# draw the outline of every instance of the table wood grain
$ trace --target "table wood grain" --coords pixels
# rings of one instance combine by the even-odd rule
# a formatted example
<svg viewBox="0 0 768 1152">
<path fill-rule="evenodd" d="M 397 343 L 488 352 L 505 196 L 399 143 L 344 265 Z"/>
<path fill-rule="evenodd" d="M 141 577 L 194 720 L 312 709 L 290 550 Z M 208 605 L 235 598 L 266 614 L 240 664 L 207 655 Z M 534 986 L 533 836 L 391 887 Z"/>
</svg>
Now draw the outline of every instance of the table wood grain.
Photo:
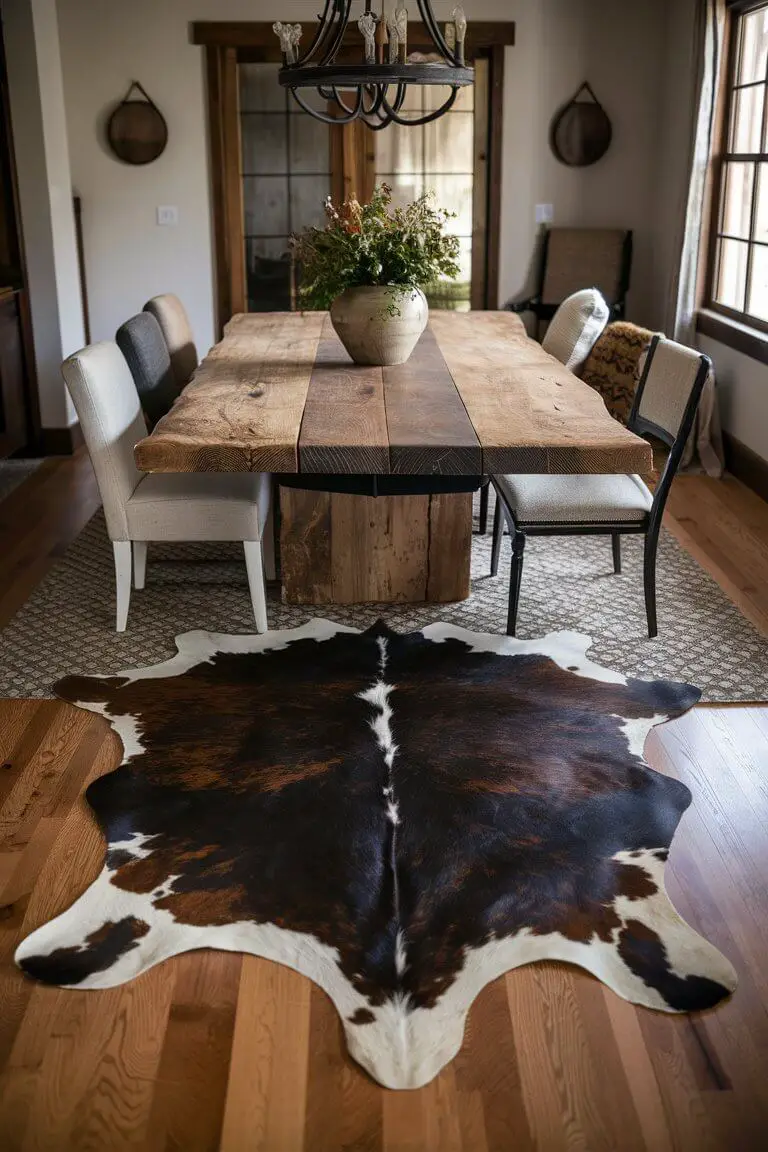
<svg viewBox="0 0 768 1152">
<path fill-rule="evenodd" d="M 650 446 L 610 417 L 600 396 L 527 337 L 519 317 L 509 312 L 436 312 L 407 364 L 385 368 L 354 366 L 339 342 L 327 314 L 313 312 L 236 315 L 227 325 L 223 340 L 211 350 L 169 413 L 134 450 L 139 469 L 149 472 L 234 471 L 455 475 L 511 473 L 645 473 L 653 466 Z"/>
</svg>

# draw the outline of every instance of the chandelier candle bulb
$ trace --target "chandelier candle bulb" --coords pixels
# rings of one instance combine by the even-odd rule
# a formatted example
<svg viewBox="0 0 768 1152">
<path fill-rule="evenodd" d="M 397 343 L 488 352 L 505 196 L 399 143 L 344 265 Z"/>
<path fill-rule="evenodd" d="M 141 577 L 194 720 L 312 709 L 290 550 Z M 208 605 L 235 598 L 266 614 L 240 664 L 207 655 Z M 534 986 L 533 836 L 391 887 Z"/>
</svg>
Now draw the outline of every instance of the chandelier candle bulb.
<svg viewBox="0 0 768 1152">
<path fill-rule="evenodd" d="M 366 11 L 358 21 L 358 27 L 364 39 L 365 51 L 365 64 L 371 65 L 376 63 L 376 48 L 375 43 L 377 18 L 371 11 Z"/>
<path fill-rule="evenodd" d="M 453 10 L 452 15 L 455 33 L 457 56 L 460 64 L 464 65 L 465 55 L 464 49 L 467 27 L 467 22 L 463 8 L 457 5 Z"/>
<path fill-rule="evenodd" d="M 399 44 L 396 26 L 393 16 L 391 14 L 387 19 L 388 45 L 388 61 L 390 65 L 396 64 L 398 60 L 398 48 Z"/>
<path fill-rule="evenodd" d="M 407 61 L 407 43 L 408 21 L 408 11 L 403 7 L 395 9 L 394 18 L 398 41 L 398 62 L 405 65 Z"/>
</svg>

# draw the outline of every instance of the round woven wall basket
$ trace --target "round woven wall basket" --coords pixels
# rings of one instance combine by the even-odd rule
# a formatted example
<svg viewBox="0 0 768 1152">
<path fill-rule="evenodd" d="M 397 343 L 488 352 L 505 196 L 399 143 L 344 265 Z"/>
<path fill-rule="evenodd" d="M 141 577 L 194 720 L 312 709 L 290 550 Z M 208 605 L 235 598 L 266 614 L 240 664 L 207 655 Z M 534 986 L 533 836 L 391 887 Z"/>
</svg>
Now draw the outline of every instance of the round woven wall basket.
<svg viewBox="0 0 768 1152">
<path fill-rule="evenodd" d="M 112 150 L 119 159 L 131 165 L 142 165 L 150 163 L 159 157 L 165 149 L 168 139 L 168 129 L 164 117 L 139 82 L 133 82 L 122 102 L 117 106 L 110 117 L 107 127 L 107 139 Z M 143 99 L 130 99 L 135 88 L 140 92 Z"/>
<path fill-rule="evenodd" d="M 584 83 L 569 102 L 560 110 L 553 120 L 550 132 L 550 142 L 553 153 L 565 165 L 577 167 L 588 166 L 597 162 L 607 151 L 613 138 L 611 121 L 588 83 Z M 590 99 L 579 98 L 584 91 Z"/>
</svg>

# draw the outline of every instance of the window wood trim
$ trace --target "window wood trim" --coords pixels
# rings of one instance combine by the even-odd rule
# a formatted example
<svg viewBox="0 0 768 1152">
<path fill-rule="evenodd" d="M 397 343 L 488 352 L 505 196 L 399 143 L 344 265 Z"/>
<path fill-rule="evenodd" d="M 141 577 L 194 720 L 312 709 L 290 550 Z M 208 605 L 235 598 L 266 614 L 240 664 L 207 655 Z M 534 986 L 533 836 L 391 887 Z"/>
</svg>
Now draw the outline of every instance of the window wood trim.
<svg viewBox="0 0 768 1152">
<path fill-rule="evenodd" d="M 242 180 L 240 176 L 240 135 L 237 66 L 241 63 L 280 63 L 281 52 L 270 22 L 197 22 L 192 25 L 192 43 L 205 45 L 216 286 L 216 330 L 220 335 L 231 316 L 247 309 Z M 481 57 L 488 60 L 488 125 L 485 161 L 485 229 L 476 229 L 477 217 L 473 220 L 473 273 L 476 268 L 474 246 L 476 235 L 484 241 L 482 286 L 473 287 L 472 308 L 497 310 L 500 257 L 501 193 L 505 46 L 514 45 L 515 27 L 514 22 L 478 22 L 469 25 L 466 49 L 468 62 Z M 372 134 L 360 123 L 331 129 L 331 148 L 334 198 L 371 195 L 373 178 Z M 410 22 L 409 46 L 418 49 L 432 44 L 422 23 Z M 351 32 L 342 48 L 359 54 L 359 44 Z M 305 24 L 306 36 L 315 25 Z"/>
<path fill-rule="evenodd" d="M 719 246 L 721 226 L 725 204 L 723 180 L 725 164 L 743 161 L 755 164 L 768 160 L 768 152 L 743 153 L 729 152 L 729 137 L 738 62 L 738 46 L 740 18 L 766 6 L 766 0 L 726 0 L 726 26 L 724 36 L 725 49 L 721 63 L 716 102 L 715 123 L 711 162 L 708 175 L 709 188 L 704 200 L 708 206 L 702 231 L 702 246 L 706 254 L 704 281 L 697 292 L 700 311 L 697 315 L 697 330 L 743 352 L 748 347 L 761 350 L 758 359 L 763 359 L 763 338 L 757 336 L 751 341 L 745 339 L 744 330 L 752 329 L 757 333 L 768 333 L 768 322 L 743 311 L 730 308 L 715 299 Z M 749 240 L 743 241 L 748 244 L 748 259 L 745 281 L 745 309 L 749 292 L 753 246 L 752 231 L 758 191 L 756 173 L 753 182 Z M 768 130 L 768 70 L 764 86 L 761 150 Z"/>
</svg>

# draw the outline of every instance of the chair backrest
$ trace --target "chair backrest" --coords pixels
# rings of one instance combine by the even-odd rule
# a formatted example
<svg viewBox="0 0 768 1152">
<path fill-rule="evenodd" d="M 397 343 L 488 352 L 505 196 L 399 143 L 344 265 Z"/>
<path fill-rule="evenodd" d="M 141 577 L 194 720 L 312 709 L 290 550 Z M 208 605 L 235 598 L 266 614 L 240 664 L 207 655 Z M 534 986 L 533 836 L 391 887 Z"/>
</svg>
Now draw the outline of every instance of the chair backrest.
<svg viewBox="0 0 768 1152">
<path fill-rule="evenodd" d="M 199 362 L 192 331 L 186 311 L 180 299 L 175 294 L 164 294 L 151 298 L 144 306 L 144 311 L 154 316 L 159 324 L 169 352 L 174 376 L 179 391 L 188 383 Z"/>
<path fill-rule="evenodd" d="M 670 451 L 661 476 L 655 487 L 650 519 L 650 531 L 658 530 L 671 486 L 692 429 L 703 389 L 712 367 L 709 357 L 657 334 L 653 338 L 645 359 L 627 426 L 638 435 L 653 435 L 669 446 Z"/>
<path fill-rule="evenodd" d="M 608 305 L 598 290 L 591 288 L 574 293 L 560 305 L 547 330 L 542 343 L 544 350 L 557 359 L 578 376 L 591 351 L 607 324 L 610 312 Z"/>
<path fill-rule="evenodd" d="M 147 426 L 142 412 L 136 387 L 126 361 L 114 342 L 101 342 L 87 347 L 67 358 L 62 365 L 62 373 L 75 407 L 95 472 L 111 539 L 129 539 L 124 506 L 144 474 L 136 468 L 133 451 L 135 444 L 147 434 Z"/>
<path fill-rule="evenodd" d="M 639 434 L 654 435 L 674 450 L 679 447 L 681 453 L 691 429 L 704 384 L 712 366 L 706 355 L 657 334 L 653 339 L 646 355 L 628 424 L 629 428 Z"/>
<path fill-rule="evenodd" d="M 115 338 L 132 374 L 144 411 L 152 427 L 171 407 L 178 394 L 178 390 L 172 370 L 168 349 L 158 322 L 150 313 L 142 312 L 124 323 L 118 330 Z"/>
<path fill-rule="evenodd" d="M 557 305 L 586 284 L 597 287 L 609 305 L 613 306 L 623 301 L 628 288 L 631 262 L 632 235 L 630 231 L 615 229 L 553 228 L 547 232 L 540 296 L 543 304 Z"/>
</svg>

